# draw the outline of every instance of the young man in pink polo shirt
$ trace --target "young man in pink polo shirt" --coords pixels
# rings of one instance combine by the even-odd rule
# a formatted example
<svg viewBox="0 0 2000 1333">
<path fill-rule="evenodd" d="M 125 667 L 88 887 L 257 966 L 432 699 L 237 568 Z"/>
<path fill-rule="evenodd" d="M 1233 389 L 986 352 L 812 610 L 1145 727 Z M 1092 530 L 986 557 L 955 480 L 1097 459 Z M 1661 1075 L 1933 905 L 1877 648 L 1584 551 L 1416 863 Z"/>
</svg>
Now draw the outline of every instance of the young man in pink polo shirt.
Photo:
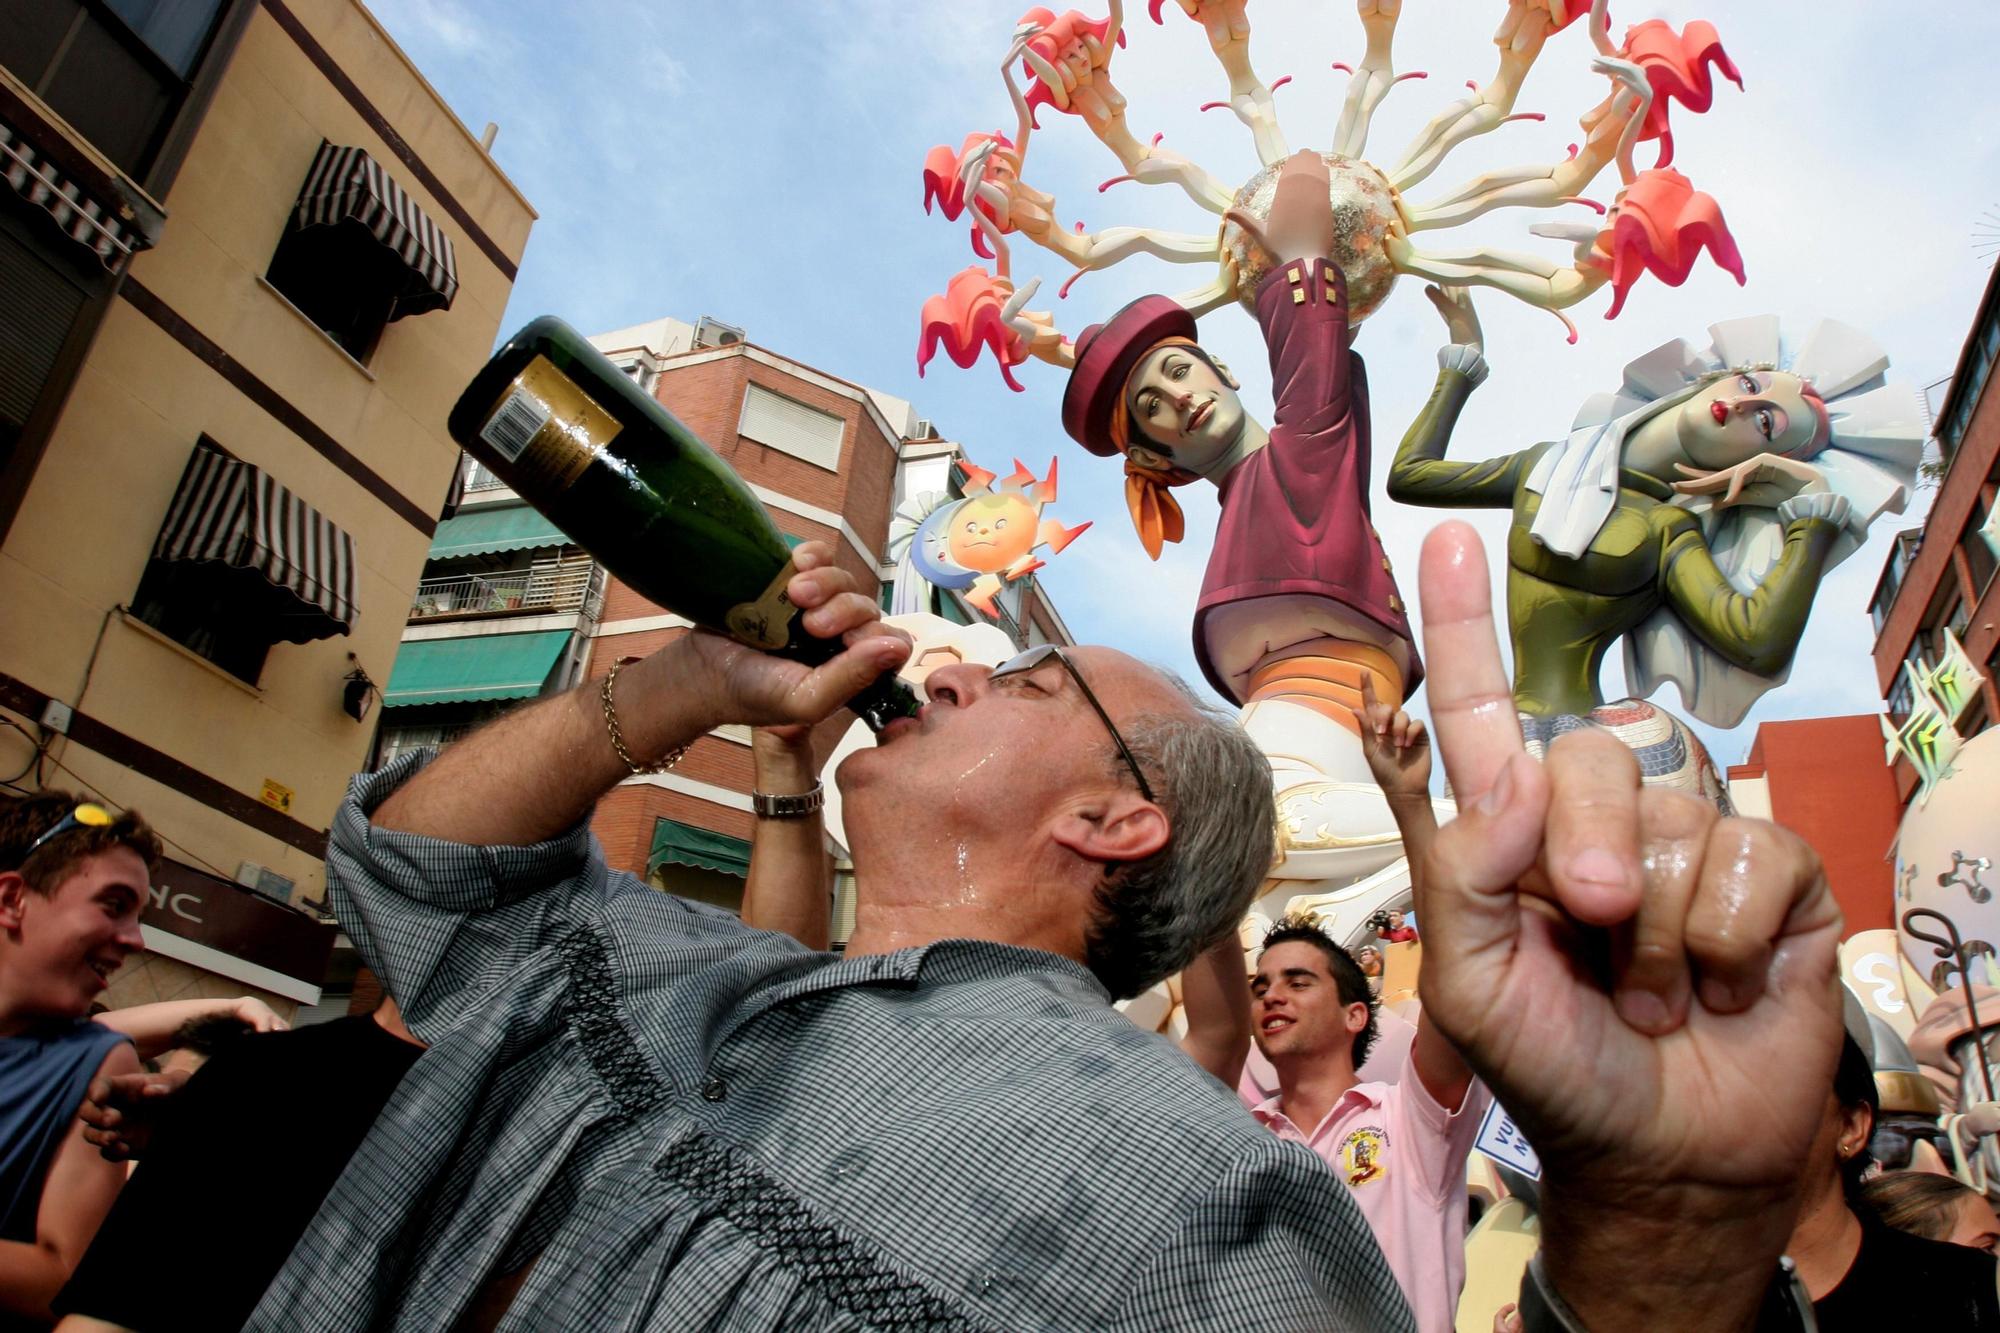
<svg viewBox="0 0 2000 1333">
<path fill-rule="evenodd" d="M 1252 984 L 1252 1037 L 1278 1077 L 1279 1092 L 1251 1106 L 1252 1114 L 1281 1137 L 1309 1146 L 1349 1185 L 1424 1333 L 1450 1333 L 1465 1275 L 1466 1163 L 1491 1096 L 1436 1027 L 1421 1017 L 1401 1077 L 1395 1082 L 1362 1082 L 1357 1072 L 1377 1039 L 1377 1002 L 1357 961 L 1314 925 L 1286 922 L 1267 935 Z M 1412 866 L 1419 865 L 1437 827 L 1429 796 L 1430 754 L 1423 724 L 1365 690 L 1363 740 L 1370 767 L 1396 816 Z"/>
</svg>

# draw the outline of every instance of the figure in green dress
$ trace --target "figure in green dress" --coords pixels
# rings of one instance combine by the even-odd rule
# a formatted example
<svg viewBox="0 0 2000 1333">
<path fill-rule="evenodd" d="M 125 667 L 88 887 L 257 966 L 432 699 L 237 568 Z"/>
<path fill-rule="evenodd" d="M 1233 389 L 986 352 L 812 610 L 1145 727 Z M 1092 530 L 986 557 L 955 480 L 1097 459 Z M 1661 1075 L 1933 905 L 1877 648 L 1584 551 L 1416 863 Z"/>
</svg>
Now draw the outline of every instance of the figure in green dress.
<svg viewBox="0 0 2000 1333">
<path fill-rule="evenodd" d="M 1720 779 L 1695 734 L 1671 714 L 1643 701 L 1668 679 L 1678 684 L 1687 712 L 1712 726 L 1734 726 L 1763 692 L 1785 681 L 1824 574 L 1861 544 L 1875 517 L 1904 509 L 1928 426 L 1916 391 L 1885 380 L 1888 358 L 1866 333 L 1829 320 L 1816 324 L 1796 344 L 1783 337 L 1775 315 L 1714 324 L 1705 348 L 1675 339 L 1628 363 L 1619 389 L 1586 400 L 1566 437 L 1477 462 L 1447 460 L 1446 449 L 1459 413 L 1486 371 L 1477 319 L 1464 291 L 1429 289 L 1450 331 L 1433 395 L 1399 447 L 1387 485 L 1392 499 L 1419 506 L 1509 508 L 1507 593 L 1516 701 L 1532 749 L 1592 721 L 1610 727 L 1637 751 L 1648 782 L 1685 787 L 1726 805 Z M 1630 698 L 1607 704 L 1598 681 L 1604 654 L 1623 638 Z"/>
</svg>

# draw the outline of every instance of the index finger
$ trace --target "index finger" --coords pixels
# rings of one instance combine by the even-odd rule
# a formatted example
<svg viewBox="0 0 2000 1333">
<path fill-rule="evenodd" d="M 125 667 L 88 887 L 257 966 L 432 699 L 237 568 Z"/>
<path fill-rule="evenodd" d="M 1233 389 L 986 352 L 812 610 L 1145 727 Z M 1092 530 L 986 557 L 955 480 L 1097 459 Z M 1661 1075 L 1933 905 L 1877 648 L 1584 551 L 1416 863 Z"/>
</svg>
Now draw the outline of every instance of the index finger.
<svg viewBox="0 0 2000 1333">
<path fill-rule="evenodd" d="M 1483 544 L 1474 529 L 1462 520 L 1442 523 L 1426 537 L 1420 556 L 1419 586 L 1432 727 L 1453 790 L 1461 804 L 1480 799 L 1491 787 L 1512 756 L 1525 751 L 1511 687 L 1502 661 L 1492 611 L 1491 589 Z"/>
</svg>

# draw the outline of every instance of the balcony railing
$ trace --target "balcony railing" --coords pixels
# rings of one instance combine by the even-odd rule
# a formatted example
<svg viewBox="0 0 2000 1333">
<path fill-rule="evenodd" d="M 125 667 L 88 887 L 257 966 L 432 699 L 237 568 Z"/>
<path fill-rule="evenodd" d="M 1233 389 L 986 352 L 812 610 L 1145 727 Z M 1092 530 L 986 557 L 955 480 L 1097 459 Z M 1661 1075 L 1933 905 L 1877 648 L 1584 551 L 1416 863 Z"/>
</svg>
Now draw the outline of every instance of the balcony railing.
<svg viewBox="0 0 2000 1333">
<path fill-rule="evenodd" d="M 525 570 L 488 575 L 471 575 L 424 579 L 418 585 L 410 613 L 411 620 L 503 613 L 551 613 L 581 611 L 594 620 L 598 614 L 600 599 L 592 594 L 592 567 L 588 562 L 569 567 Z"/>
<path fill-rule="evenodd" d="M 495 474 L 476 461 L 469 465 L 464 487 L 464 491 L 469 494 L 507 488 L 507 484 Z"/>
</svg>

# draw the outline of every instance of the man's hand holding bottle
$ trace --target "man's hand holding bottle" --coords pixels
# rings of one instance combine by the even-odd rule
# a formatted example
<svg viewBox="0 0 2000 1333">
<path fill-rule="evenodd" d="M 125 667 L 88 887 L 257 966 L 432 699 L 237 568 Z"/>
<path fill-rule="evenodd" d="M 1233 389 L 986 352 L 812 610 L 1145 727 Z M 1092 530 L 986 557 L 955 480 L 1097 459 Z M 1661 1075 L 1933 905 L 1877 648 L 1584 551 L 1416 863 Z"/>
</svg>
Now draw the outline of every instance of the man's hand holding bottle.
<svg viewBox="0 0 2000 1333">
<path fill-rule="evenodd" d="M 802 613 L 802 626 L 813 636 L 843 643 L 843 652 L 816 667 L 756 650 L 702 628 L 678 639 L 620 676 L 616 701 L 622 725 L 637 739 L 653 735 L 656 709 L 644 702 L 649 697 L 692 712 L 696 735 L 720 725 L 774 726 L 815 723 L 830 715 L 880 675 L 898 670 L 908 659 L 913 645 L 906 634 L 882 622 L 879 603 L 858 589 L 854 576 L 836 566 L 826 543 L 807 542 L 795 547 L 787 597 Z"/>
</svg>

